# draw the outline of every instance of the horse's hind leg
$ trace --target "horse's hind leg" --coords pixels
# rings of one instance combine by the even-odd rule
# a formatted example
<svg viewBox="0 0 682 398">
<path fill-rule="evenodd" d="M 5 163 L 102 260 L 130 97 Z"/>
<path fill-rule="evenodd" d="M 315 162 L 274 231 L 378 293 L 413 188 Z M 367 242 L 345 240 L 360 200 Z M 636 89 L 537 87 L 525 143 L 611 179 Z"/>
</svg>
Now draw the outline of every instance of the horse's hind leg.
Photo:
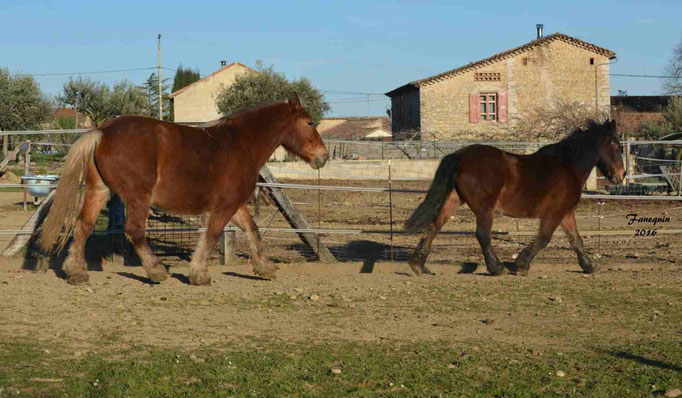
<svg viewBox="0 0 682 398">
<path fill-rule="evenodd" d="M 460 199 L 456 191 L 454 189 L 453 191 L 443 206 L 440 213 L 437 218 L 429 227 L 420 240 L 415 250 L 409 260 L 409 264 L 413 272 L 418 275 L 423 273 L 428 274 L 432 274 L 424 265 L 428 256 L 432 242 L 437 234 L 455 211 L 460 203 Z"/>
<path fill-rule="evenodd" d="M 70 247 L 68 256 L 65 261 L 63 269 L 68 276 L 67 283 L 75 285 L 80 285 L 88 282 L 89 278 L 87 271 L 87 267 L 84 256 L 86 242 L 93 229 L 95 223 L 101 209 L 107 201 L 110 195 L 110 191 L 103 182 L 96 169 L 92 161 L 88 168 L 86 179 L 86 187 L 84 197 L 84 203 L 77 220 L 74 232 L 74 237 Z"/>
<path fill-rule="evenodd" d="M 191 261 L 189 273 L 189 279 L 191 284 L 199 286 L 211 284 L 211 278 L 207 268 L 207 263 L 211 250 L 215 245 L 219 236 L 223 231 L 226 224 L 232 217 L 237 209 L 237 207 L 233 207 L 224 209 L 211 211 L 206 232 L 200 238 Z"/>
<path fill-rule="evenodd" d="M 491 244 L 491 238 L 493 218 L 493 214 L 492 209 L 488 211 L 482 212 L 476 214 L 477 226 L 476 233 L 476 237 L 481 247 L 486 264 L 487 269 L 490 274 L 496 276 L 506 273 L 506 269 L 500 262 Z"/>
<path fill-rule="evenodd" d="M 254 272 L 261 277 L 270 279 L 275 277 L 275 273 L 278 267 L 268 259 L 262 252 L 261 237 L 257 226 L 250 214 L 246 206 L 242 205 L 232 218 L 232 222 L 238 226 L 246 235 L 249 243 Z"/>
<path fill-rule="evenodd" d="M 142 265 L 148 276 L 154 282 L 161 282 L 168 278 L 168 272 L 151 250 L 146 240 L 145 233 L 146 222 L 149 212 L 149 200 L 147 196 L 147 200 L 139 199 L 126 203 L 127 207 L 127 213 L 125 227 L 125 231 L 132 243 L 136 251 L 142 262 Z"/>
<path fill-rule="evenodd" d="M 594 265 L 591 259 L 585 253 L 582 239 L 578 231 L 577 224 L 575 218 L 575 213 L 571 212 L 562 219 L 561 225 L 568 239 L 571 246 L 577 254 L 579 264 L 586 274 L 590 274 L 595 272 L 598 267 Z"/>
<path fill-rule="evenodd" d="M 523 249 L 515 261 L 516 269 L 517 274 L 523 276 L 527 275 L 530 267 L 530 263 L 537 254 L 548 245 L 555 230 L 563 218 L 563 215 L 549 214 L 540 220 L 540 229 L 538 234 L 530 245 Z"/>
</svg>

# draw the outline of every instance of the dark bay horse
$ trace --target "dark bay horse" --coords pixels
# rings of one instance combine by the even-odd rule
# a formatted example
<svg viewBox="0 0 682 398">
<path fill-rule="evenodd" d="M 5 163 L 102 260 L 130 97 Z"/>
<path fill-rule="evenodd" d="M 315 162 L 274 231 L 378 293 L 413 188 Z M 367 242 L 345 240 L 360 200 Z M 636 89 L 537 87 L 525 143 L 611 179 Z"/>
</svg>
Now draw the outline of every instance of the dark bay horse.
<svg viewBox="0 0 682 398">
<path fill-rule="evenodd" d="M 96 218 L 113 190 L 127 206 L 125 232 L 132 242 L 150 279 L 156 282 L 167 279 L 167 272 L 150 250 L 145 238 L 146 221 L 150 205 L 174 214 L 208 214 L 207 230 L 200 240 L 192 257 L 189 273 L 189 281 L 195 285 L 209 285 L 211 280 L 207 267 L 208 256 L 225 226 L 231 219 L 246 232 L 250 243 L 255 273 L 265 277 L 272 277 L 277 268 L 260 253 L 260 239 L 257 228 L 244 205 L 254 191 L 260 169 L 279 145 L 304 159 L 315 169 L 323 167 L 329 158 L 327 150 L 310 117 L 301 104 L 295 92 L 289 100 L 247 110 L 225 118 L 207 128 L 194 128 L 137 116 L 122 116 L 107 122 L 99 128 L 87 132 L 72 146 L 51 207 L 37 241 L 41 248 L 49 251 L 57 240 L 59 249 L 65 245 L 72 231 L 74 236 L 64 267 L 70 284 L 87 283 L 88 277 L 84 256 L 85 241 L 92 231 Z M 85 191 L 79 195 L 78 184 L 84 178 Z"/>
<path fill-rule="evenodd" d="M 615 122 L 608 121 L 602 124 L 591 123 L 585 130 L 576 130 L 559 142 L 542 147 L 535 153 L 528 155 L 512 154 L 487 145 L 470 145 L 444 157 L 438 167 L 434 179 L 426 197 L 405 224 L 405 231 L 410 233 L 426 231 L 408 262 L 416 274 L 429 273 L 424 265 L 434 238 L 460 204 L 467 204 L 476 216 L 476 236 L 482 250 L 489 274 L 499 275 L 507 271 L 499 261 L 491 244 L 491 232 L 494 210 L 499 209 L 505 215 L 517 218 L 533 218 L 540 219 L 539 233 L 531 244 L 523 249 L 515 261 L 517 274 L 526 275 L 530 267 L 530 263 L 537 253 L 548 245 L 557 226 L 561 225 L 578 257 L 578 261 L 585 273 L 596 272 L 596 267 L 584 252 L 583 243 L 577 228 L 575 213 L 585 182 L 595 165 L 612 183 L 620 183 L 625 175 L 620 145 L 615 130 Z"/>
</svg>

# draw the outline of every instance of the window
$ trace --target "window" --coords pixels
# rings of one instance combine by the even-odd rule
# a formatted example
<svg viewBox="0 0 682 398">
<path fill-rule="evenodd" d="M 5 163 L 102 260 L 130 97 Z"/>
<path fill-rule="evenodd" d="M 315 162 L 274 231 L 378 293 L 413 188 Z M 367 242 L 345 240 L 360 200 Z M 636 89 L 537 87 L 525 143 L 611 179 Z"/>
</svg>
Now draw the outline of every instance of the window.
<svg viewBox="0 0 682 398">
<path fill-rule="evenodd" d="M 479 96 L 479 100 L 480 120 L 486 120 L 493 121 L 497 120 L 497 93 L 481 93 Z"/>
<path fill-rule="evenodd" d="M 469 93 L 469 123 L 478 123 L 482 121 L 491 121 L 497 123 L 508 123 L 508 96 L 506 92 L 502 91 L 500 92 L 477 92 Z"/>
<path fill-rule="evenodd" d="M 590 58 L 590 65 L 594 65 L 594 58 Z"/>
<path fill-rule="evenodd" d="M 522 63 L 524 66 L 528 65 L 528 57 L 523 57 L 522 59 Z"/>
</svg>

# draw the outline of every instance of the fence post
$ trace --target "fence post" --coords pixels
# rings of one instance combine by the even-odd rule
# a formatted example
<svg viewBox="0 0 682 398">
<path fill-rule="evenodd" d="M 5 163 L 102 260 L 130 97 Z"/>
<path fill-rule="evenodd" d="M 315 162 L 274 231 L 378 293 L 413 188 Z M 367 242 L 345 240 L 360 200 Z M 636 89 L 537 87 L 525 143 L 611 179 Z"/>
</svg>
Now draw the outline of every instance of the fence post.
<svg viewBox="0 0 682 398">
<path fill-rule="evenodd" d="M 682 159 L 681 159 L 679 164 L 680 168 L 679 180 L 678 181 L 678 196 L 682 196 Z"/>
<path fill-rule="evenodd" d="M 8 152 L 8 147 L 9 147 L 8 143 L 10 135 L 4 135 L 3 137 L 2 152 L 3 158 L 7 156 Z"/>
<path fill-rule="evenodd" d="M 235 231 L 231 229 L 227 230 L 224 230 L 222 234 L 222 240 L 221 244 L 222 248 L 222 265 L 229 265 L 234 258 L 235 254 Z M 228 227 L 230 227 L 233 225 L 229 222 Z"/>
<path fill-rule="evenodd" d="M 628 140 L 626 144 L 626 172 L 629 173 L 630 171 L 630 155 L 631 151 L 630 144 L 630 138 L 628 138 Z M 628 184 L 629 179 L 625 178 L 623 182 L 623 184 L 627 186 Z"/>
<path fill-rule="evenodd" d="M 436 137 L 434 132 L 432 141 L 433 149 L 433 158 L 436 159 Z"/>
<path fill-rule="evenodd" d="M 389 213 L 390 235 L 390 260 L 394 262 L 394 256 L 393 235 L 393 216 L 392 193 L 392 181 L 391 164 L 391 160 L 388 160 L 388 172 L 389 194 Z"/>
<path fill-rule="evenodd" d="M 24 159 L 24 176 L 29 176 L 30 156 L 31 144 L 31 140 L 26 140 L 26 147 Z M 27 187 L 24 187 L 23 192 L 23 210 L 26 211 L 27 209 L 26 202 L 27 204 L 27 198 L 28 192 Z M 24 180 L 21 182 L 26 186 L 26 181 Z"/>
</svg>

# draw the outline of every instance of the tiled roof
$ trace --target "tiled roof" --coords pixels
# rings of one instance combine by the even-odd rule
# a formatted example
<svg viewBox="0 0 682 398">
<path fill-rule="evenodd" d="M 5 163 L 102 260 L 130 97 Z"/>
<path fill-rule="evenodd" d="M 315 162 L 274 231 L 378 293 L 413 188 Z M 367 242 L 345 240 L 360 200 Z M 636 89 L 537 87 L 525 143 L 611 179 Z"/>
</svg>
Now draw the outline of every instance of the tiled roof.
<svg viewBox="0 0 682 398">
<path fill-rule="evenodd" d="M 611 96 L 611 105 L 617 108 L 623 107 L 638 112 L 660 112 L 667 106 L 671 96 Z"/>
<path fill-rule="evenodd" d="M 257 72 L 257 71 L 241 63 L 237 62 L 234 62 L 226 66 L 225 66 L 209 75 L 204 77 L 203 78 L 192 83 L 172 93 L 167 97 L 172 98 L 183 92 L 194 85 L 207 79 L 221 72 L 234 66 L 241 66 L 251 71 Z"/>
<path fill-rule="evenodd" d="M 429 77 L 411 82 L 386 93 L 387 96 L 391 96 L 395 92 L 402 89 L 410 87 L 419 87 L 443 80 L 458 74 L 500 61 L 527 51 L 535 47 L 546 44 L 553 41 L 560 40 L 595 53 L 601 55 L 605 56 L 611 59 L 615 57 L 615 52 L 561 33 L 555 33 L 537 39 L 515 48 L 502 52 L 481 60 Z"/>
<path fill-rule="evenodd" d="M 388 117 L 341 117 L 337 118 L 323 118 L 317 128 L 318 131 L 323 138 L 331 139 L 350 140 L 360 139 L 377 130 L 383 130 L 390 133 L 391 129 L 390 121 Z"/>
</svg>

